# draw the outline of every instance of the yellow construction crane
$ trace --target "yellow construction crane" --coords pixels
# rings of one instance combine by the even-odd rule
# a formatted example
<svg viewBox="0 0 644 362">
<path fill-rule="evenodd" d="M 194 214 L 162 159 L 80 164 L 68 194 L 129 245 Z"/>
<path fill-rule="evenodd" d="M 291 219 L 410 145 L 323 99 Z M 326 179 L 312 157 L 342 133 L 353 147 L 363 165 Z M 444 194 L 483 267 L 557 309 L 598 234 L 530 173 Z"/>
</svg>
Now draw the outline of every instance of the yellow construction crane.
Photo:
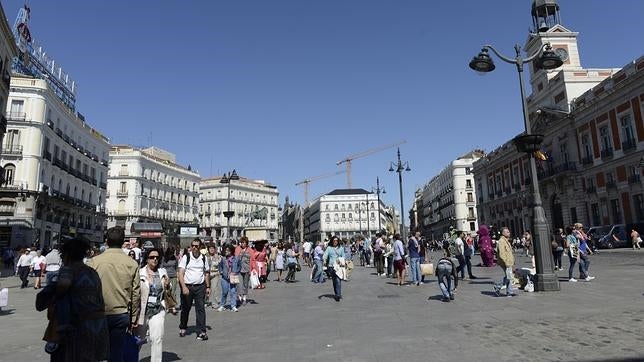
<svg viewBox="0 0 644 362">
<path fill-rule="evenodd" d="M 404 140 L 397 141 L 399 142 L 378 147 L 350 155 L 343 159 L 335 163 L 339 166 L 345 162 L 346 167 L 347 181 L 347 188 L 352 189 L 351 170 L 351 164 L 353 160 L 373 154 L 384 150 L 398 146 L 407 142 Z"/>
<path fill-rule="evenodd" d="M 341 174 L 345 172 L 344 170 L 340 170 L 342 171 L 338 171 L 331 173 L 329 173 L 312 177 L 303 180 L 295 184 L 295 186 L 304 185 L 304 198 L 305 200 L 304 207 L 308 207 L 309 201 L 309 185 L 311 182 L 330 177 L 335 176 Z"/>
</svg>

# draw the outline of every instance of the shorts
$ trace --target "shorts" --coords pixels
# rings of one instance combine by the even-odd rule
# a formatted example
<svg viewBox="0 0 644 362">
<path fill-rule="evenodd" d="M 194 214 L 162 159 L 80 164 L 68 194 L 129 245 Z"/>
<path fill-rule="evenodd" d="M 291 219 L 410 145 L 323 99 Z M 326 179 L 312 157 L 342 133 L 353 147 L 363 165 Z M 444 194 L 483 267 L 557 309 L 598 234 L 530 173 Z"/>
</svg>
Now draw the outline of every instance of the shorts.
<svg viewBox="0 0 644 362">
<path fill-rule="evenodd" d="M 404 259 L 399 259 L 401 260 L 395 260 L 394 263 L 394 269 L 399 272 L 401 272 L 405 270 L 405 266 Z"/>
<path fill-rule="evenodd" d="M 310 253 L 305 252 L 304 254 L 304 258 L 309 258 L 310 257 Z"/>
</svg>

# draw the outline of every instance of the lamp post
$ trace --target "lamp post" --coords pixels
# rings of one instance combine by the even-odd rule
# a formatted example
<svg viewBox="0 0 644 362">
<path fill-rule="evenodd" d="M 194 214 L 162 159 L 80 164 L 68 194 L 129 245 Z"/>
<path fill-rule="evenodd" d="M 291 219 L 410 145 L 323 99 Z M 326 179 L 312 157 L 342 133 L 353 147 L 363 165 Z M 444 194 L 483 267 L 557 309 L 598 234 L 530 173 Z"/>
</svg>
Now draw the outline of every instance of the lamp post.
<svg viewBox="0 0 644 362">
<path fill-rule="evenodd" d="M 367 232 L 367 236 L 370 240 L 371 235 L 370 234 L 370 228 L 369 209 L 369 197 L 368 199 L 369 193 L 367 193 L 366 196 L 366 200 L 365 204 L 366 208 L 366 214 Z"/>
<path fill-rule="evenodd" d="M 401 158 L 400 150 L 398 147 L 397 152 L 397 162 L 390 162 L 390 166 L 389 171 L 398 173 L 399 183 L 400 203 L 401 207 L 400 211 L 401 225 L 401 232 L 403 241 L 407 240 L 406 239 L 406 234 L 404 216 L 403 192 L 402 185 L 402 172 L 405 171 L 409 172 L 411 169 L 407 161 L 403 162 L 402 163 Z"/>
<path fill-rule="evenodd" d="M 521 58 L 521 48 L 518 44 L 514 46 L 515 52 L 515 57 L 511 58 L 503 55 L 490 45 L 485 45 L 477 56 L 473 58 L 469 64 L 470 68 L 478 72 L 490 72 L 494 70 L 495 66 L 487 50 L 491 50 L 503 61 L 515 65 L 518 73 L 525 131 L 523 135 L 517 136 L 514 141 L 518 151 L 529 154 L 533 194 L 532 212 L 533 216 L 533 232 L 536 268 L 536 274 L 535 291 L 556 291 L 560 289 L 557 277 L 553 271 L 553 261 L 549 241 L 549 227 L 542 204 L 537 176 L 536 163 L 533 153 L 538 150 L 544 136 L 532 134 L 530 122 L 527 112 L 527 101 L 525 96 L 523 80 L 523 64 L 535 61 L 539 69 L 549 70 L 559 68 L 563 63 L 560 57 L 552 51 L 550 44 L 546 43 L 537 51 L 526 58 Z"/>
<path fill-rule="evenodd" d="M 380 194 L 385 194 L 386 190 L 385 189 L 380 187 L 379 181 L 379 177 L 377 177 L 377 184 L 375 190 L 372 186 L 372 192 L 374 192 L 377 194 L 378 210 L 378 232 L 382 232 L 381 223 L 381 217 Z"/>
<path fill-rule="evenodd" d="M 230 209 L 230 189 L 231 181 L 238 180 L 241 178 L 237 174 L 234 168 L 233 171 L 228 173 L 224 173 L 222 177 L 219 182 L 227 185 L 227 208 L 223 215 L 227 218 L 226 233 L 226 238 L 230 240 L 230 219 L 234 216 L 235 212 Z"/>
</svg>

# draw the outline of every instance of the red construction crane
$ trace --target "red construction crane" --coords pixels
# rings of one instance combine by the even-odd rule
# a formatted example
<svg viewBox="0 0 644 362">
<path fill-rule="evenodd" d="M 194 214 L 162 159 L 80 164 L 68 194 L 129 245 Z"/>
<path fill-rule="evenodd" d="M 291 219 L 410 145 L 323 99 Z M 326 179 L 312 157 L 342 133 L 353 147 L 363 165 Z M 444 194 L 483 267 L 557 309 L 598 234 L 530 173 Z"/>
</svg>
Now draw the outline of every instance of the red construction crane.
<svg viewBox="0 0 644 362">
<path fill-rule="evenodd" d="M 384 150 L 398 146 L 407 142 L 405 140 L 401 140 L 395 143 L 382 146 L 364 151 L 347 156 L 346 158 L 335 163 L 339 166 L 343 163 L 347 164 L 346 165 L 347 183 L 347 188 L 352 189 L 351 172 L 351 164 L 353 160 L 373 154 Z"/>
<path fill-rule="evenodd" d="M 295 186 L 304 185 L 304 196 L 305 202 L 304 207 L 307 207 L 309 203 L 309 185 L 311 182 L 334 176 L 341 174 L 345 172 L 344 170 L 340 170 L 342 171 L 338 171 L 331 173 L 329 173 L 312 177 L 303 180 L 295 184 Z"/>
</svg>

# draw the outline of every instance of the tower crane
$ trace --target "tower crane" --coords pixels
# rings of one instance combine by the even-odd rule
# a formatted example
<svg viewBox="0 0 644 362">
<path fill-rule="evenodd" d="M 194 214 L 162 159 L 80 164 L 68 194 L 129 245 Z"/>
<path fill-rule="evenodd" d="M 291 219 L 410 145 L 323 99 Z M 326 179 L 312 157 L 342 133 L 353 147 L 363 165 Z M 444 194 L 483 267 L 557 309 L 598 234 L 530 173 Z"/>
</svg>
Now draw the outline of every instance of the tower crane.
<svg viewBox="0 0 644 362">
<path fill-rule="evenodd" d="M 311 182 L 334 176 L 341 174 L 346 172 L 343 170 L 339 171 L 338 171 L 331 173 L 324 174 L 308 178 L 305 179 L 295 184 L 295 186 L 304 185 L 304 194 L 305 202 L 304 207 L 308 207 L 309 201 L 309 185 Z"/>
<path fill-rule="evenodd" d="M 344 163 L 346 165 L 347 183 L 347 188 L 352 189 L 351 170 L 351 165 L 353 160 L 360 158 L 391 148 L 398 146 L 407 142 L 404 139 L 399 141 L 391 144 L 385 145 L 360 152 L 350 155 L 343 159 L 335 163 L 339 166 Z"/>
</svg>

